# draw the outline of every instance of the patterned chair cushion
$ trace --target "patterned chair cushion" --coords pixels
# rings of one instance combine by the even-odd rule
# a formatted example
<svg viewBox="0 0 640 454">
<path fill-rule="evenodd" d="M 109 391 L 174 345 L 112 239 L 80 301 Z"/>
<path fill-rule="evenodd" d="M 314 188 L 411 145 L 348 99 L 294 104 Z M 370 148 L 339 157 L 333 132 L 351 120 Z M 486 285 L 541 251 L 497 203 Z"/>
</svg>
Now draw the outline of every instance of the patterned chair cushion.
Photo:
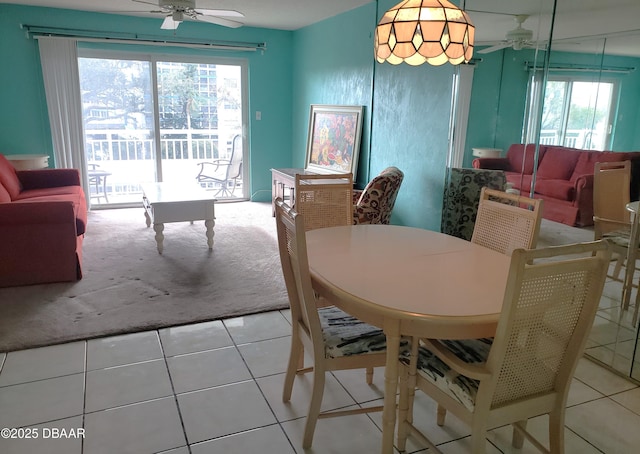
<svg viewBox="0 0 640 454">
<path fill-rule="evenodd" d="M 476 219 L 479 200 L 482 187 L 504 191 L 506 184 L 506 179 L 504 171 L 498 170 L 452 168 L 450 171 L 449 182 L 445 190 L 444 195 L 441 228 L 442 233 L 458 237 L 467 240 L 471 240 Z"/>
<path fill-rule="evenodd" d="M 370 181 L 363 191 L 357 191 L 359 197 L 356 201 L 356 190 L 354 193 L 354 224 L 389 224 L 391 215 L 404 174 L 397 167 L 388 167 Z"/>
<path fill-rule="evenodd" d="M 419 347 L 418 368 L 419 375 L 429 381 L 462 404 L 470 411 L 474 410 L 479 381 L 459 374 L 451 369 L 428 349 L 422 345 Z M 471 364 L 484 363 L 488 356 L 493 340 L 488 338 L 480 339 L 450 340 L 441 341 L 448 349 L 464 362 Z M 409 365 L 411 355 L 406 350 L 401 352 L 400 359 L 404 364 Z"/>
<path fill-rule="evenodd" d="M 616 230 L 612 231 L 606 233 L 602 235 L 603 239 L 606 239 L 612 243 L 616 245 L 621 247 L 628 248 L 630 243 L 630 230 Z"/>
<path fill-rule="evenodd" d="M 318 309 L 325 342 L 325 357 L 330 358 L 372 353 L 378 353 L 386 350 L 386 337 L 383 330 L 363 322 L 332 305 Z M 403 339 L 401 343 L 401 352 L 408 346 L 408 341 Z"/>
</svg>

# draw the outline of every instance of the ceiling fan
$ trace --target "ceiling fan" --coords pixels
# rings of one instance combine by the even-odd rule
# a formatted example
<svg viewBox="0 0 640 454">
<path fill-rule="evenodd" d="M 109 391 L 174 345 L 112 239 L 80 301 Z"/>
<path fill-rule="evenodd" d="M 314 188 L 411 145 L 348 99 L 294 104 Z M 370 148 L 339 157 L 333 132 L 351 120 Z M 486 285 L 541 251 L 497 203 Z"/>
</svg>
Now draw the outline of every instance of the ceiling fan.
<svg viewBox="0 0 640 454">
<path fill-rule="evenodd" d="M 155 3 L 142 0 L 133 0 L 134 2 L 152 5 L 160 9 L 145 12 L 163 14 L 166 16 L 161 28 L 173 30 L 177 29 L 180 23 L 185 20 L 207 22 L 227 27 L 236 28 L 240 27 L 244 24 L 226 17 L 241 18 L 245 15 L 235 10 L 211 9 L 206 9 L 196 8 L 196 0 L 159 0 Z"/>
<path fill-rule="evenodd" d="M 517 27 L 507 32 L 504 40 L 495 45 L 478 51 L 479 54 L 485 54 L 509 47 L 511 47 L 515 50 L 520 50 L 524 48 L 536 48 L 536 43 L 532 41 L 533 35 L 533 31 L 522 27 L 522 25 L 529 16 L 527 15 L 515 15 L 514 18 L 517 24 Z"/>
</svg>

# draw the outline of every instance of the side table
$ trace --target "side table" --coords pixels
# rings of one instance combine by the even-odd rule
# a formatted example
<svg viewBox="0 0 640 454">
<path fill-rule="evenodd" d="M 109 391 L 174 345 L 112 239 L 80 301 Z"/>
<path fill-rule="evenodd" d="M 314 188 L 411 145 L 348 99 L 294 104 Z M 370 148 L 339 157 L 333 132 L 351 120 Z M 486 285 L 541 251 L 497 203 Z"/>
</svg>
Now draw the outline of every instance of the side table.
<svg viewBox="0 0 640 454">
<path fill-rule="evenodd" d="M 304 175 L 315 175 L 316 173 L 300 168 L 271 168 L 272 178 L 272 216 L 275 216 L 275 200 L 279 197 L 284 199 L 284 194 L 287 188 L 289 188 L 290 194 L 290 206 L 293 206 L 295 194 L 294 193 L 295 179 L 297 174 Z"/>
<path fill-rule="evenodd" d="M 23 154 L 21 155 L 5 155 L 5 158 L 10 161 L 16 170 L 33 170 L 47 168 L 48 164 L 49 156 L 47 155 L 33 154 Z"/>
</svg>

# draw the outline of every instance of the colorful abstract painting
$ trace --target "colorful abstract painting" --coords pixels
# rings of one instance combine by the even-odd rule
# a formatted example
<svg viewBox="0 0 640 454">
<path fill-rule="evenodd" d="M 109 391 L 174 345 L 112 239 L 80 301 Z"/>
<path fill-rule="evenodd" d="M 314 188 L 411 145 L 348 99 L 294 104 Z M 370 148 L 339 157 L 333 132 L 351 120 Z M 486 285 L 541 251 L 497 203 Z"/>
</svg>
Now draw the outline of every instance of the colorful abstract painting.
<svg viewBox="0 0 640 454">
<path fill-rule="evenodd" d="M 362 121 L 362 106 L 331 106 L 311 105 L 306 169 L 323 173 L 353 173 L 355 178 L 359 153 Z"/>
</svg>

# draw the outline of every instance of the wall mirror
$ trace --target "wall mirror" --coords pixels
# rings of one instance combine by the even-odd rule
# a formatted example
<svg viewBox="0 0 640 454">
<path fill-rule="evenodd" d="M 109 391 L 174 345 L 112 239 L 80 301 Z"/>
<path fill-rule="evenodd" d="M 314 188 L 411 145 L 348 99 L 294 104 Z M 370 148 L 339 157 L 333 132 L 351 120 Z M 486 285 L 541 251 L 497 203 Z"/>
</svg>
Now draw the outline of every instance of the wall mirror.
<svg viewBox="0 0 640 454">
<path fill-rule="evenodd" d="M 451 167 L 471 167 L 474 156 L 473 148 L 479 147 L 502 150 L 502 157 L 512 143 L 525 143 L 536 149 L 541 145 L 557 145 L 590 150 L 640 151 L 640 71 L 640 26 L 636 23 L 640 13 L 640 3 L 635 0 L 615 0 L 597 3 L 577 0 L 514 0 L 507 5 L 499 0 L 467 0 L 459 4 L 469 12 L 476 27 L 476 50 L 472 69 L 460 68 L 457 73 L 472 72 L 471 76 L 460 77 L 461 81 L 472 80 L 467 102 L 468 106 L 462 151 L 452 151 Z M 640 381 L 640 352 L 637 327 L 632 324 L 631 315 L 620 312 L 621 284 L 608 281 L 602 306 L 597 315 L 586 351 L 587 355 L 624 375 Z M 555 223 L 543 222 L 541 237 L 553 238 L 561 231 L 567 241 L 587 241 L 593 239 L 593 227 L 565 228 L 564 224 L 554 230 Z M 531 31 L 531 39 L 522 45 L 508 44 L 509 37 L 518 36 L 518 28 Z M 638 198 L 640 182 L 632 182 L 632 199 Z M 537 163 L 534 163 L 531 183 L 535 189 Z M 635 289 L 631 298 L 633 308 Z"/>
<path fill-rule="evenodd" d="M 640 29 L 635 19 L 640 13 L 640 4 L 626 0 L 615 0 L 590 11 L 585 11 L 583 6 L 572 0 L 557 0 L 544 102 L 547 108 L 539 138 L 540 143 L 556 143 L 583 149 L 619 151 L 640 151 L 640 142 L 637 130 L 640 113 Z M 593 326 L 585 354 L 618 372 L 635 380 L 640 380 L 640 357 L 637 353 L 638 330 L 632 321 L 636 290 L 632 293 L 630 310 L 621 311 L 622 284 L 608 279 L 602 301 Z M 575 241 L 589 239 L 589 227 L 575 230 Z M 638 180 L 634 179 L 630 189 L 632 200 L 638 199 Z"/>
</svg>

